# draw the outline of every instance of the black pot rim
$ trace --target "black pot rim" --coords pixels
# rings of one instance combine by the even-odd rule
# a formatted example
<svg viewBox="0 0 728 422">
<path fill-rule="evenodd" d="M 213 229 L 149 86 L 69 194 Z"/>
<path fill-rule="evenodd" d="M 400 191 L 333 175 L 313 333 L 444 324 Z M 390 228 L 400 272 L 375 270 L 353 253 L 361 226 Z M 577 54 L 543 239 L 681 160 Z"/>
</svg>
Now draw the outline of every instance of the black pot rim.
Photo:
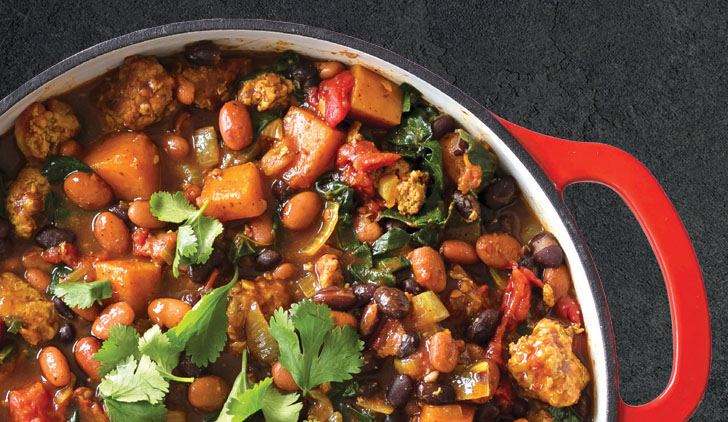
<svg viewBox="0 0 728 422">
<path fill-rule="evenodd" d="M 604 292 L 588 248 L 568 209 L 551 181 L 529 153 L 523 147 L 486 109 L 471 97 L 431 71 L 389 50 L 363 40 L 329 30 L 301 24 L 257 19 L 208 19 L 204 20 L 177 22 L 140 30 L 108 40 L 88 48 L 65 59 L 32 78 L 0 101 L 0 117 L 15 104 L 49 81 L 83 63 L 103 54 L 138 43 L 181 33 L 215 30 L 254 30 L 294 34 L 336 43 L 367 53 L 400 67 L 440 90 L 465 108 L 489 127 L 508 147 L 528 170 L 554 206 L 572 239 L 583 265 L 594 301 L 605 348 L 604 355 L 606 359 L 607 397 L 606 421 L 616 421 L 618 408 L 616 356 L 613 335 Z"/>
</svg>

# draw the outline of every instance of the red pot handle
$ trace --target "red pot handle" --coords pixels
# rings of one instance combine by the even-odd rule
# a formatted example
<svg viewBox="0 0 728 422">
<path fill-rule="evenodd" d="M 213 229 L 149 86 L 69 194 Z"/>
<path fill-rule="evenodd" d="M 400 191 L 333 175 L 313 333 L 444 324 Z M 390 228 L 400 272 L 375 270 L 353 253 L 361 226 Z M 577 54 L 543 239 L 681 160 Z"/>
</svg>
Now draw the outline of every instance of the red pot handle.
<svg viewBox="0 0 728 422">
<path fill-rule="evenodd" d="M 568 184 L 579 182 L 594 182 L 604 184 L 617 192 L 633 212 L 648 238 L 664 276 L 670 306 L 673 331 L 673 368 L 667 387 L 657 398 L 642 406 L 630 406 L 619 400 L 619 422 L 663 421 L 687 421 L 702 399 L 709 377 L 711 354 L 711 337 L 708 305 L 700 267 L 689 237 L 674 207 L 657 181 L 645 166 L 626 152 L 605 144 L 568 141 L 533 132 L 493 115 L 532 155 L 554 184 L 560 196 Z"/>
</svg>

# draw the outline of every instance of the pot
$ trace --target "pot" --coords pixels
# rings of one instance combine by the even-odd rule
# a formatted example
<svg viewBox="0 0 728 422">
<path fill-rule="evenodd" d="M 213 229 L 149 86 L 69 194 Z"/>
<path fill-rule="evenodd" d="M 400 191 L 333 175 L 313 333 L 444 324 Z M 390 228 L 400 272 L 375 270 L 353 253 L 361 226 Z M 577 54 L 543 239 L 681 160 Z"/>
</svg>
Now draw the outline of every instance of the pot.
<svg viewBox="0 0 728 422">
<path fill-rule="evenodd" d="M 557 237 L 565 252 L 588 335 L 594 379 L 594 420 L 598 422 L 686 421 L 700 402 L 706 387 L 709 373 L 711 346 L 708 305 L 698 261 L 685 229 L 671 202 L 650 172 L 632 156 L 609 145 L 573 142 L 542 135 L 520 127 L 493 114 L 462 92 L 431 72 L 385 49 L 338 33 L 302 25 L 258 20 L 204 20 L 171 24 L 139 31 L 104 42 L 68 58 L 33 78 L 0 102 L 0 133 L 7 131 L 18 116 L 30 103 L 60 94 L 121 64 L 124 57 L 134 54 L 165 55 L 182 49 L 185 44 L 200 40 L 209 40 L 240 49 L 256 51 L 280 51 L 291 49 L 318 59 L 339 61 L 349 64 L 362 63 L 398 83 L 406 81 L 422 92 L 425 97 L 444 112 L 454 116 L 467 131 L 487 141 L 499 158 L 502 167 L 516 178 L 526 199 L 546 229 Z M 561 197 L 564 187 L 577 182 L 597 182 L 611 187 L 624 199 L 641 224 L 653 248 L 665 278 L 673 327 L 673 368 L 668 386 L 659 397 L 642 406 L 628 406 L 619 398 L 615 346 L 605 296 L 589 252 Z"/>
</svg>

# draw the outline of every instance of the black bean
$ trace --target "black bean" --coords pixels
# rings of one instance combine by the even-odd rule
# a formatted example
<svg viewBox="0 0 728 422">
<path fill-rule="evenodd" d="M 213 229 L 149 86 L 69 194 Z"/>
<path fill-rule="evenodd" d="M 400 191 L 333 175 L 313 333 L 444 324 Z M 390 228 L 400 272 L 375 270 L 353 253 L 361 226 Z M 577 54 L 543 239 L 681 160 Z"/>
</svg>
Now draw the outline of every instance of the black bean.
<svg viewBox="0 0 728 422">
<path fill-rule="evenodd" d="M 579 400 L 576 404 L 571 407 L 577 415 L 583 420 L 590 420 L 591 412 L 591 404 L 590 406 L 591 401 L 589 397 L 583 394 L 582 394 Z"/>
<path fill-rule="evenodd" d="M 385 416 L 384 418 L 384 422 L 406 422 L 408 419 L 404 413 L 398 409 L 395 409 L 392 413 Z"/>
<path fill-rule="evenodd" d="M 128 202 L 122 201 L 108 207 L 106 211 L 110 212 L 120 218 L 128 225 L 133 225 L 129 219 L 128 214 L 128 210 L 129 206 Z"/>
<path fill-rule="evenodd" d="M 71 320 L 75 318 L 75 314 L 69 306 L 59 297 L 53 295 L 52 301 L 57 312 L 63 318 Z"/>
<path fill-rule="evenodd" d="M 214 248 L 207 262 L 203 264 L 194 264 L 188 266 L 188 274 L 192 282 L 199 284 L 207 282 L 209 276 L 214 269 L 222 264 L 226 261 L 225 253 L 220 250 L 220 248 Z"/>
<path fill-rule="evenodd" d="M 69 243 L 75 242 L 76 236 L 73 232 L 50 225 L 46 225 L 37 232 L 34 237 L 35 243 L 45 249 L 57 246 L 64 242 Z"/>
<path fill-rule="evenodd" d="M 4 255 L 7 253 L 11 251 L 13 245 L 12 240 L 8 237 L 6 238 L 0 238 L 0 255 Z"/>
<path fill-rule="evenodd" d="M 494 422 L 499 415 L 499 410 L 497 406 L 490 401 L 483 404 L 477 408 L 475 415 L 474 422 Z"/>
<path fill-rule="evenodd" d="M 280 179 L 275 179 L 271 186 L 271 192 L 275 198 L 282 202 L 293 196 L 296 192 L 288 183 Z"/>
<path fill-rule="evenodd" d="M 386 398 L 388 403 L 395 407 L 403 407 L 409 400 L 414 390 L 414 386 L 411 378 L 405 374 L 399 374 L 394 378 L 387 391 Z"/>
<path fill-rule="evenodd" d="M 533 250 L 533 256 L 537 262 L 546 267 L 557 267 L 563 263 L 563 250 L 554 237 L 550 233 L 538 233 L 530 242 L 530 245 Z"/>
<path fill-rule="evenodd" d="M 499 319 L 499 312 L 494 309 L 485 309 L 478 313 L 466 329 L 466 338 L 473 343 L 483 344 L 489 341 L 493 335 L 498 325 Z"/>
<path fill-rule="evenodd" d="M 419 348 L 420 344 L 420 337 L 417 333 L 413 332 L 406 332 L 401 338 L 400 346 L 395 356 L 399 358 L 404 358 L 412 354 Z"/>
<path fill-rule="evenodd" d="M 76 332 L 74 327 L 70 324 L 66 322 L 61 324 L 57 336 L 58 340 L 63 343 L 70 343 L 74 341 Z"/>
<path fill-rule="evenodd" d="M 452 194 L 452 201 L 455 206 L 455 208 L 465 221 L 473 221 L 480 216 L 480 204 L 474 196 L 470 194 L 464 194 L 459 191 L 454 191 Z"/>
<path fill-rule="evenodd" d="M 387 287 L 379 287 L 375 292 L 374 299 L 382 313 L 390 318 L 399 319 L 404 318 L 407 314 L 409 310 L 409 301 L 403 292 L 397 288 Z"/>
<path fill-rule="evenodd" d="M 184 354 L 181 354 L 177 368 L 181 376 L 186 377 L 192 377 L 199 378 L 202 374 L 202 369 L 193 363 L 191 361 L 188 355 Z"/>
<path fill-rule="evenodd" d="M 360 359 L 364 362 L 363 363 L 360 369 L 360 374 L 369 374 L 375 372 L 377 372 L 380 368 L 381 359 L 374 352 L 370 350 L 366 350 L 362 352 Z"/>
<path fill-rule="evenodd" d="M 539 264 L 532 255 L 525 255 L 519 262 L 519 266 L 526 268 L 532 271 L 536 275 L 540 278 L 539 274 L 540 274 L 542 270 Z"/>
<path fill-rule="evenodd" d="M 357 299 L 357 306 L 363 306 L 370 303 L 378 286 L 374 284 L 368 283 L 357 283 L 352 286 L 353 292 Z"/>
<path fill-rule="evenodd" d="M 467 151 L 469 147 L 468 143 L 463 138 L 458 136 L 458 138 L 457 143 L 453 152 L 453 155 L 458 156 L 463 156 Z"/>
<path fill-rule="evenodd" d="M 449 115 L 445 114 L 441 114 L 433 121 L 431 126 L 432 132 L 432 137 L 435 139 L 439 139 L 446 134 L 454 130 L 454 119 Z"/>
<path fill-rule="evenodd" d="M 181 300 L 185 303 L 191 306 L 193 306 L 198 303 L 200 299 L 201 301 L 201 294 L 198 292 L 188 292 L 182 296 Z"/>
<path fill-rule="evenodd" d="M 519 192 L 517 184 L 515 180 L 512 176 L 504 176 L 488 185 L 483 191 L 481 196 L 486 206 L 495 210 L 502 208 L 514 202 L 518 197 Z"/>
<path fill-rule="evenodd" d="M 271 270 L 277 266 L 282 260 L 282 256 L 277 250 L 267 249 L 262 251 L 256 256 L 255 261 L 255 266 L 256 270 L 261 271 L 266 271 Z"/>
<path fill-rule="evenodd" d="M 318 290 L 313 297 L 314 302 L 319 303 L 324 303 L 330 307 L 331 309 L 343 311 L 347 310 L 356 305 L 357 299 L 351 289 L 335 286 L 330 286 Z"/>
<path fill-rule="evenodd" d="M 293 81 L 298 83 L 301 87 L 306 88 L 313 87 L 318 85 L 320 81 L 317 70 L 313 64 L 307 61 L 303 61 L 297 65 L 294 69 L 291 74 L 291 78 Z"/>
<path fill-rule="evenodd" d="M 408 278 L 402 282 L 402 289 L 406 292 L 412 295 L 417 295 L 424 292 L 425 288 L 418 283 L 412 278 Z"/>
<path fill-rule="evenodd" d="M 374 379 L 370 379 L 364 381 L 360 383 L 357 392 L 359 396 L 367 397 L 371 397 L 378 393 L 381 388 L 378 380 Z"/>
<path fill-rule="evenodd" d="M 517 418 L 521 418 L 526 416 L 528 412 L 528 403 L 523 399 L 519 398 L 515 398 L 512 403 L 511 409 L 510 413 Z"/>
<path fill-rule="evenodd" d="M 456 399 L 456 393 L 453 387 L 448 384 L 444 384 L 425 382 L 420 382 L 417 387 L 417 395 L 418 399 L 428 404 L 439 405 L 452 404 Z"/>
<path fill-rule="evenodd" d="M 212 41 L 201 41 L 185 46 L 184 55 L 186 60 L 193 64 L 203 66 L 212 66 L 218 64 L 221 59 L 221 48 Z"/>
<path fill-rule="evenodd" d="M 410 228 L 403 222 L 398 220 L 392 219 L 385 219 L 383 223 L 383 224 L 385 231 L 389 231 L 394 228 L 398 228 L 406 231 Z"/>
<path fill-rule="evenodd" d="M 0 238 L 5 238 L 9 236 L 11 232 L 12 227 L 9 221 L 5 219 L 0 219 Z"/>
</svg>

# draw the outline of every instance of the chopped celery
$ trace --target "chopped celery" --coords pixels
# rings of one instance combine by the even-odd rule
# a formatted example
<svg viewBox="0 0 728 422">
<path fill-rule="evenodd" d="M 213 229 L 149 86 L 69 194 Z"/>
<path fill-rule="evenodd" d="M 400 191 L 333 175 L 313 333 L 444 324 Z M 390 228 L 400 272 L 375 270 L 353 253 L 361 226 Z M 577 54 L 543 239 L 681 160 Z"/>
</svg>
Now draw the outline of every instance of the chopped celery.
<svg viewBox="0 0 728 422">
<path fill-rule="evenodd" d="M 424 330 L 445 319 L 450 316 L 448 310 L 441 302 L 436 293 L 430 290 L 412 297 L 412 306 L 413 312 L 412 319 L 415 323 L 416 330 Z"/>
</svg>

